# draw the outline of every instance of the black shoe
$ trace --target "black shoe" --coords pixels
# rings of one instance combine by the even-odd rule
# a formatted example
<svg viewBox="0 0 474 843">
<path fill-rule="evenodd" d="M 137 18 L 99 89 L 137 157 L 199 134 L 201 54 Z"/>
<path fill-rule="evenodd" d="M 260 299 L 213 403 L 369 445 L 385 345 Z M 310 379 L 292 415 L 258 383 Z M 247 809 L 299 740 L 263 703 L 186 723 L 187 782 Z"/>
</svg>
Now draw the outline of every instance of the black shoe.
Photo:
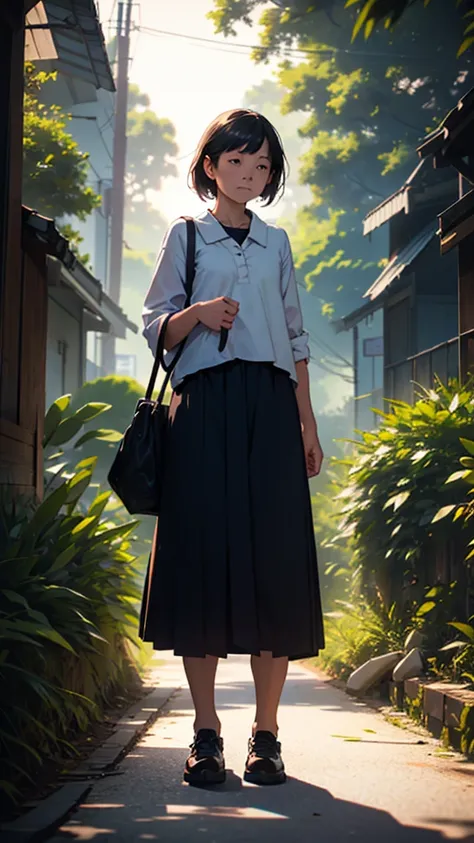
<svg viewBox="0 0 474 843">
<path fill-rule="evenodd" d="M 221 783 L 225 781 L 226 775 L 223 751 L 223 741 L 213 729 L 200 729 L 190 747 L 192 752 L 187 759 L 184 772 L 184 781 L 193 784 Z"/>
<path fill-rule="evenodd" d="M 249 739 L 248 748 L 248 754 L 244 776 L 245 781 L 256 784 L 268 785 L 285 783 L 286 779 L 285 769 L 281 755 L 281 745 L 270 731 L 257 731 L 254 737 Z"/>
</svg>

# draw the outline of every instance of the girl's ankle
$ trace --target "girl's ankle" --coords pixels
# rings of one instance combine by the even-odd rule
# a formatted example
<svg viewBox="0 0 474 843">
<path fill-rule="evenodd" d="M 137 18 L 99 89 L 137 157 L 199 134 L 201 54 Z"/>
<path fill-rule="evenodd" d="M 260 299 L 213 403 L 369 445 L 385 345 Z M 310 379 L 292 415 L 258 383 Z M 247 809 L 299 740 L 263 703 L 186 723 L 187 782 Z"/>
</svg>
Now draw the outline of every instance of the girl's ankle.
<svg viewBox="0 0 474 843">
<path fill-rule="evenodd" d="M 194 723 L 194 734 L 196 734 L 202 729 L 210 729 L 214 730 L 219 737 L 221 734 L 221 724 L 219 720 L 215 720 L 211 718 L 203 718 L 199 720 L 197 718 Z"/>
<path fill-rule="evenodd" d="M 252 726 L 252 737 L 255 737 L 256 731 L 268 731 L 272 733 L 277 739 L 278 736 L 278 726 L 272 723 L 272 724 L 268 723 L 264 721 L 260 722 L 259 721 L 255 721 Z"/>
</svg>

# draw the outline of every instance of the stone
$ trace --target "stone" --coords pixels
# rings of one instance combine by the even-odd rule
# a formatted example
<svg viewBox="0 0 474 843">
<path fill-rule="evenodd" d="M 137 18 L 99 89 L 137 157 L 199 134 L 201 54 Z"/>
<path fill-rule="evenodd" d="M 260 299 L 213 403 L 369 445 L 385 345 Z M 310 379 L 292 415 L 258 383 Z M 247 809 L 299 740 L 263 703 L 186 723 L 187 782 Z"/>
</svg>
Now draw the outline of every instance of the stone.
<svg viewBox="0 0 474 843">
<path fill-rule="evenodd" d="M 402 682 L 408 679 L 420 676 L 424 671 L 424 664 L 421 650 L 414 646 L 396 666 L 393 672 L 393 682 Z"/>
<path fill-rule="evenodd" d="M 352 672 L 347 681 L 346 688 L 346 692 L 350 694 L 357 695 L 364 694 L 367 690 L 392 672 L 397 663 L 403 658 L 404 653 L 397 651 L 369 659 L 367 662 Z"/>
<path fill-rule="evenodd" d="M 417 629 L 413 629 L 407 636 L 404 645 L 405 652 L 409 653 L 413 648 L 423 649 L 423 645 L 425 640 L 425 637 L 421 631 Z"/>
<path fill-rule="evenodd" d="M 404 681 L 404 687 L 405 695 L 408 700 L 415 700 L 418 698 L 422 684 L 419 678 L 412 678 Z"/>
<path fill-rule="evenodd" d="M 424 690 L 423 707 L 423 713 L 428 716 L 437 720 L 443 725 L 444 719 L 444 704 L 445 698 L 444 689 L 437 684 L 435 685 L 427 685 Z"/>
</svg>

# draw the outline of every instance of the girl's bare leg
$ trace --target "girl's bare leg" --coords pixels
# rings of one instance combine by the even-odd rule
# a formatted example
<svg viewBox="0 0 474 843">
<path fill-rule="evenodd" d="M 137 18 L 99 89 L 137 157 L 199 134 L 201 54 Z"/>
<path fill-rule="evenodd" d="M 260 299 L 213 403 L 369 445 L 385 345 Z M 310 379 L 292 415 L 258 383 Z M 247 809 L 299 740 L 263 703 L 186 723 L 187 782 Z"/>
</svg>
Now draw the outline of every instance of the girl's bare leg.
<svg viewBox="0 0 474 843">
<path fill-rule="evenodd" d="M 215 707 L 215 679 L 218 661 L 217 657 L 207 655 L 206 658 L 184 657 L 183 662 L 192 697 L 196 715 L 194 723 L 195 734 L 202 728 L 215 730 L 220 736 L 221 725 Z"/>
<path fill-rule="evenodd" d="M 252 731 L 253 736 L 258 730 L 271 731 L 276 737 L 278 734 L 277 712 L 288 669 L 288 657 L 273 658 L 271 652 L 262 651 L 261 656 L 251 656 L 251 666 L 254 679 L 256 695 L 256 713 Z"/>
</svg>

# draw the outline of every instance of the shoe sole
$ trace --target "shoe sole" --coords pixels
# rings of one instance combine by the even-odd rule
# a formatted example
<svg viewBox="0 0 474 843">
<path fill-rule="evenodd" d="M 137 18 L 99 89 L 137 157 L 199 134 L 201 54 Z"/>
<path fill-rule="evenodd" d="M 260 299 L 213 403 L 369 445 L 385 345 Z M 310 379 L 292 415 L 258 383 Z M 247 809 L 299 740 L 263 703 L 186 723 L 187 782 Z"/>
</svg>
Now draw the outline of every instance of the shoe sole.
<svg viewBox="0 0 474 843">
<path fill-rule="evenodd" d="M 264 771 L 250 772 L 244 771 L 244 780 L 249 783 L 261 785 L 276 785 L 286 783 L 286 775 L 285 771 L 281 771 L 278 773 L 268 773 Z"/>
<path fill-rule="evenodd" d="M 190 773 L 186 771 L 184 772 L 183 777 L 184 781 L 189 784 L 220 784 L 225 782 L 226 778 L 226 771 L 216 772 L 208 770 L 203 770 L 198 773 Z"/>
</svg>

